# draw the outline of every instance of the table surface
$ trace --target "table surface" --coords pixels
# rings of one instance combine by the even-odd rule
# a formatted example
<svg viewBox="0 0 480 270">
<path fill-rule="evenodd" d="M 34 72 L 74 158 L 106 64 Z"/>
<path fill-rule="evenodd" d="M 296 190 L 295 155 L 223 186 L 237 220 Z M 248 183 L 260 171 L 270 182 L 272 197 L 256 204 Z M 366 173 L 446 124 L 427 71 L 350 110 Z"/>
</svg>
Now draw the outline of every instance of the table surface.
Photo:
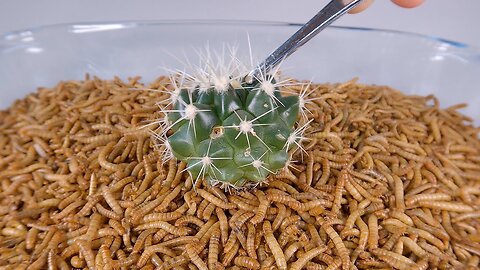
<svg viewBox="0 0 480 270">
<path fill-rule="evenodd" d="M 14 1 L 0 1 L 0 33 L 48 24 L 80 22 L 94 22 L 128 20 L 160 20 L 183 19 L 215 19 L 280 21 L 301 23 L 305 22 L 315 14 L 328 1 L 324 0 L 247 0 L 237 1 L 215 0 L 173 0 L 169 1 L 153 0 L 126 1 L 110 0 L 45 0 L 41 1 L 27 0 L 16 0 Z M 397 7 L 387 0 L 378 0 L 370 9 L 360 14 L 345 16 L 338 21 L 335 25 L 341 25 L 391 29 L 412 32 L 440 37 L 480 47 L 480 17 L 478 13 L 480 6 L 480 0 L 427 0 L 423 6 L 415 9 L 403 9 Z"/>
</svg>

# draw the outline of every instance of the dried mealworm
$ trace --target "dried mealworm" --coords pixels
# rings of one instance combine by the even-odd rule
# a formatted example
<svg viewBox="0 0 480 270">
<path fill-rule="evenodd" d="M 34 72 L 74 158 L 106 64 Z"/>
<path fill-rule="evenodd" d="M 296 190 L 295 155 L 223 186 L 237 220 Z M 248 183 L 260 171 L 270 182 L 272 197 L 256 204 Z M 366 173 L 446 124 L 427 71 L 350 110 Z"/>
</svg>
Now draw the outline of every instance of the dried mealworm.
<svg viewBox="0 0 480 270">
<path fill-rule="evenodd" d="M 154 254 L 158 252 L 161 253 L 165 254 L 172 257 L 175 257 L 176 255 L 171 249 L 161 244 L 157 244 L 159 245 L 148 246 L 147 249 L 146 247 L 137 262 L 137 267 L 143 267 L 151 257 Z"/>
<path fill-rule="evenodd" d="M 344 190 L 345 182 L 348 181 L 348 172 L 345 170 L 341 170 L 340 175 L 339 174 L 334 193 L 334 199 L 332 209 L 331 208 L 332 213 L 337 214 L 340 209 L 341 205 L 341 201 Z"/>
<path fill-rule="evenodd" d="M 220 230 L 218 229 L 213 231 L 212 235 L 209 241 L 208 258 L 208 265 L 209 269 L 215 269 L 215 266 L 218 262 L 219 251 L 220 239 Z"/>
<path fill-rule="evenodd" d="M 254 259 L 257 259 L 257 256 L 255 248 L 255 237 L 256 231 L 255 226 L 251 223 L 247 223 L 247 234 L 246 245 L 246 249 L 248 256 Z"/>
<path fill-rule="evenodd" d="M 234 259 L 234 264 L 238 266 L 247 268 L 248 269 L 260 269 L 260 264 L 256 259 L 245 256 L 239 256 Z"/>
<path fill-rule="evenodd" d="M 75 243 L 78 247 L 80 252 L 84 259 L 89 269 L 96 269 L 95 264 L 95 256 L 91 248 L 91 246 L 89 242 L 84 240 L 78 239 L 80 240 L 75 241 Z"/>
<path fill-rule="evenodd" d="M 433 209 L 444 210 L 454 212 L 473 212 L 474 208 L 470 206 L 463 203 L 456 202 L 436 201 L 421 201 L 417 203 L 419 204 L 419 206 L 428 208 Z"/>
<path fill-rule="evenodd" d="M 89 241 L 93 240 L 98 232 L 99 228 L 102 221 L 102 217 L 100 214 L 94 213 L 91 217 L 91 222 L 89 223 L 87 231 L 86 231 L 85 235 L 82 236 L 82 238 L 88 241 Z"/>
<path fill-rule="evenodd" d="M 264 221 L 263 225 L 263 229 L 265 240 L 273 255 L 275 259 L 278 269 L 281 269 L 286 270 L 287 268 L 287 263 L 283 252 L 272 231 L 271 225 L 269 221 Z"/>
<path fill-rule="evenodd" d="M 51 218 L 55 220 L 59 220 L 65 217 L 72 212 L 77 208 L 84 205 L 86 201 L 82 200 L 78 200 L 73 202 L 67 206 L 60 212 L 51 216 Z"/>
<path fill-rule="evenodd" d="M 390 251 L 377 248 L 378 249 L 373 249 L 372 252 L 376 256 L 387 263 L 391 266 L 400 269 L 410 269 L 415 266 L 415 262 L 408 258 L 402 255 Z"/>
<path fill-rule="evenodd" d="M 121 215 L 109 210 L 104 207 L 99 203 L 97 203 L 95 207 L 96 207 L 97 212 L 101 215 L 109 219 L 119 220 L 123 217 Z"/>
<path fill-rule="evenodd" d="M 330 238 L 331 238 L 338 253 L 341 259 L 342 263 L 342 269 L 349 269 L 350 267 L 350 261 L 347 248 L 345 246 L 342 240 L 338 234 L 331 226 L 327 224 L 323 224 L 322 227 Z"/>
<path fill-rule="evenodd" d="M 290 266 L 290 269 L 293 270 L 301 270 L 306 264 L 306 263 L 319 255 L 324 252 L 327 248 L 326 246 L 322 246 L 324 247 L 319 247 L 312 249 L 309 251 L 305 253 L 300 257 L 299 257 L 297 261 L 293 262 Z"/>
<path fill-rule="evenodd" d="M 228 231 L 229 227 L 226 215 L 225 214 L 223 209 L 217 207 L 215 211 L 216 211 L 217 218 L 219 219 L 222 244 L 225 245 L 227 241 L 228 237 Z"/>
<path fill-rule="evenodd" d="M 188 233 L 188 229 L 184 227 L 182 227 L 178 228 L 164 221 L 155 221 L 148 223 L 142 224 L 134 228 L 135 231 L 138 231 L 143 230 L 156 228 L 157 229 L 162 229 L 174 235 L 178 235 L 180 236 L 187 235 Z"/>
<path fill-rule="evenodd" d="M 257 224 L 258 224 L 264 220 L 267 210 L 269 203 L 263 191 L 259 190 L 258 190 L 256 191 L 255 192 L 255 196 L 256 195 L 260 203 L 257 209 L 256 210 L 255 216 L 250 219 L 250 223 L 251 221 L 254 225 Z"/>
<path fill-rule="evenodd" d="M 376 216 L 377 215 L 371 214 L 368 217 L 368 222 L 369 234 L 367 242 L 367 245 L 370 251 L 371 250 L 376 249 L 378 246 L 379 235 L 378 234 L 378 220 Z"/>
<path fill-rule="evenodd" d="M 218 207 L 224 209 L 231 209 L 235 207 L 230 203 L 226 202 L 212 194 L 205 190 L 201 189 L 200 189 L 196 191 L 198 192 L 198 194 L 204 198 L 206 200 L 214 204 Z"/>
<path fill-rule="evenodd" d="M 116 214 L 121 215 L 122 215 L 124 211 L 109 189 L 108 187 L 104 186 L 102 188 L 102 195 L 107 203 Z"/>
</svg>

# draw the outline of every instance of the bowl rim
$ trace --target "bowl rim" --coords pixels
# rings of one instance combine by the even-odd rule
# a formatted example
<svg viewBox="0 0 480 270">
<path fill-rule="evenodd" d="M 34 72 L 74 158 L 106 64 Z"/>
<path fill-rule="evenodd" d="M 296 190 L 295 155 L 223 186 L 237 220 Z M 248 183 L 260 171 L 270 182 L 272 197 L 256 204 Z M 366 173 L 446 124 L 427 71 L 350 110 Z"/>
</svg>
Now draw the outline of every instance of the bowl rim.
<svg viewBox="0 0 480 270">
<path fill-rule="evenodd" d="M 102 31 L 146 26 L 163 25 L 178 25 L 182 26 L 203 24 L 201 25 L 228 25 L 261 26 L 286 27 L 302 27 L 303 23 L 286 22 L 278 21 L 242 20 L 196 20 L 198 19 L 186 20 L 183 19 L 179 20 L 126 20 L 79 22 L 60 23 L 52 24 L 47 24 L 18 30 L 10 31 L 0 34 L 0 48 L 9 43 L 19 38 L 32 35 L 36 33 L 45 30 L 52 29 L 88 28 L 93 32 L 97 27 L 97 31 Z M 472 50 L 480 52 L 480 47 L 461 42 L 443 38 L 441 37 L 399 30 L 378 28 L 350 26 L 338 26 L 334 25 L 328 27 L 342 31 L 348 30 L 353 31 L 363 31 L 376 32 L 384 34 L 390 34 L 402 36 L 409 36 L 441 43 L 447 44 L 455 48 Z M 108 28 L 108 26 L 116 26 L 112 28 Z"/>
</svg>

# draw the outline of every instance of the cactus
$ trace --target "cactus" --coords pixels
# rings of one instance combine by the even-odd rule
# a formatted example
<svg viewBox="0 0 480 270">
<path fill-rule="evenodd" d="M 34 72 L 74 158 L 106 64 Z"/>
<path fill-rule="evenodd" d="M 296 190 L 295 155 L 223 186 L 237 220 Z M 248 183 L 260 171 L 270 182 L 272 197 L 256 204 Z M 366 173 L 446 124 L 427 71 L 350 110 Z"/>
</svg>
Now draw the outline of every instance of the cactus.
<svg viewBox="0 0 480 270">
<path fill-rule="evenodd" d="M 302 96 L 294 95 L 283 96 L 279 87 L 285 82 L 277 82 L 273 75 L 266 75 L 250 83 L 243 80 L 243 76 L 234 77 L 230 75 L 220 77 L 203 72 L 201 77 L 187 77 L 183 72 L 180 79 L 171 79 L 174 90 L 170 92 L 168 108 L 163 109 L 165 116 L 163 120 L 163 133 L 157 136 L 163 138 L 166 154 L 186 162 L 188 171 L 195 182 L 204 178 L 210 185 L 219 185 L 225 188 L 239 188 L 259 185 L 270 175 L 285 167 L 289 160 L 289 149 L 298 144 L 305 127 L 294 129 L 301 108 Z M 186 77 L 190 78 L 189 83 L 181 83 Z M 171 136 L 166 136 L 168 131 Z"/>
</svg>

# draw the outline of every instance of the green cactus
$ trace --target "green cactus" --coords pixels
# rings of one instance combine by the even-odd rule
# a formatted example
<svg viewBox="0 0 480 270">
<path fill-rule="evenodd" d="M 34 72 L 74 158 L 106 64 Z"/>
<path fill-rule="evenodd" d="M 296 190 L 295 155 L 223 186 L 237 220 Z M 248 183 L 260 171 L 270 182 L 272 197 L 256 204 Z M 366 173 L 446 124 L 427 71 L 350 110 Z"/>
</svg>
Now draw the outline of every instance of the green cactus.
<svg viewBox="0 0 480 270">
<path fill-rule="evenodd" d="M 299 112 L 299 97 L 294 95 L 290 96 L 282 96 L 278 87 L 272 77 L 266 77 L 265 80 L 249 83 L 232 79 L 230 83 L 223 84 L 219 86 L 201 87 L 199 83 L 190 87 L 178 87 L 172 94 L 170 101 L 172 109 L 164 111 L 166 115 L 166 124 L 165 132 L 169 130 L 174 132 L 169 137 L 165 144 L 177 159 L 187 162 L 187 169 L 195 181 L 204 177 L 210 184 L 238 188 L 258 184 L 265 180 L 268 175 L 275 172 L 284 167 L 289 159 L 288 150 L 297 143 L 298 133 L 294 128 Z"/>
</svg>

